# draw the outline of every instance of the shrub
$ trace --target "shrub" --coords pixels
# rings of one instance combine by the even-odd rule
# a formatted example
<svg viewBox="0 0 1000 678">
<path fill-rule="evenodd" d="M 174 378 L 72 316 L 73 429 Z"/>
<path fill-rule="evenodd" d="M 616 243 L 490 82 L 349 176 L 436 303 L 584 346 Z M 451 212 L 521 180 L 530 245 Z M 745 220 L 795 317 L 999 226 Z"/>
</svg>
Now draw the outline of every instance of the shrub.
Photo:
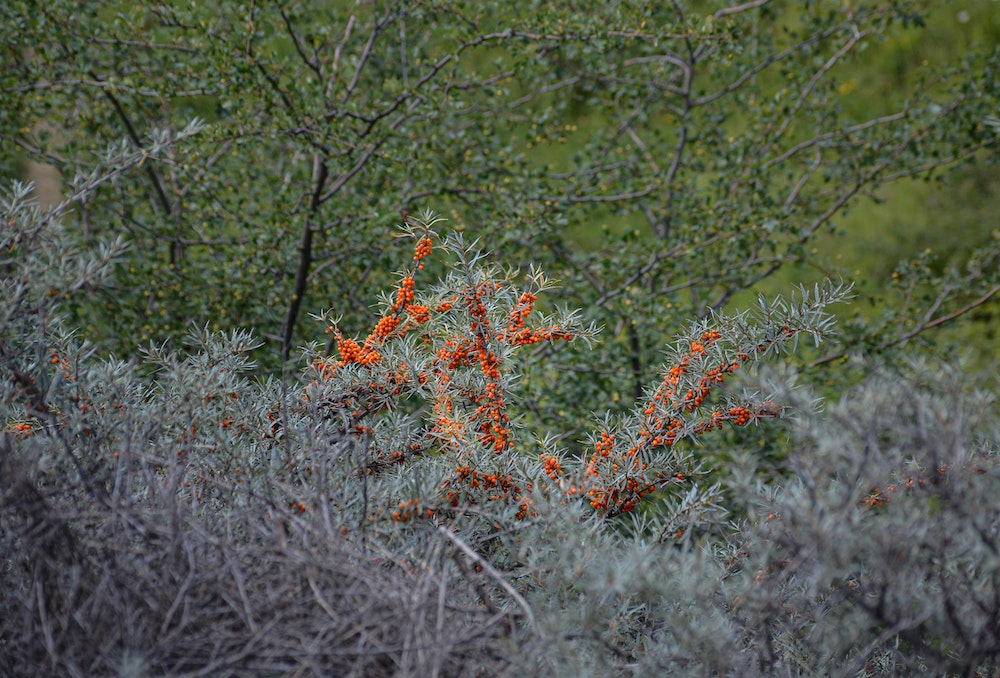
<svg viewBox="0 0 1000 678">
<path fill-rule="evenodd" d="M 997 675 L 1000 670 L 1000 550 L 1000 525 L 997 500 L 1000 481 L 997 453 L 996 404 L 991 393 L 976 391 L 956 368 L 915 363 L 898 368 L 870 364 L 871 375 L 821 412 L 811 407 L 804 394 L 781 393 L 800 413 L 787 423 L 796 449 L 788 461 L 788 475 L 773 486 L 746 487 L 734 493 L 748 518 L 736 543 L 740 571 L 721 585 L 742 646 L 755 648 L 746 655 L 760 672 L 853 675 Z"/>
<path fill-rule="evenodd" d="M 343 525 L 329 504 L 304 512 L 304 493 L 359 493 L 358 444 L 316 407 L 303 410 L 292 386 L 252 380 L 247 353 L 258 344 L 244 331 L 221 335 L 195 330 L 190 348 L 182 353 L 151 345 L 141 360 L 98 359 L 59 325 L 56 301 L 64 290 L 99 282 L 115 250 L 108 248 L 97 258 L 67 249 L 55 213 L 42 214 L 27 201 L 28 187 L 16 186 L 3 205 L 6 266 L 0 358 L 4 427 L 0 444 L 0 551 L 3 555 L 0 600 L 0 671 L 5 675 L 198 675 L 316 673 L 327 675 L 472 674 L 484 666 L 505 666 L 499 643 L 510 631 L 511 615 L 475 605 L 481 582 L 453 575 L 442 541 L 403 549 Z"/>
<path fill-rule="evenodd" d="M 26 186 L 16 185 L 3 202 L 6 271 L 0 363 L 4 428 L 0 444 L 0 544 L 4 556 L 0 592 L 0 668 L 5 674 L 168 675 L 477 675 L 665 673 L 701 675 L 997 673 L 998 472 L 992 400 L 967 390 L 954 371 L 917 365 L 901 372 L 884 366 L 825 410 L 786 372 L 735 377 L 806 335 L 819 341 L 831 326 L 824 307 L 847 296 L 848 287 L 830 285 L 735 316 L 712 315 L 689 326 L 669 352 L 660 378 L 629 413 L 601 418 L 584 454 L 574 455 L 518 426 L 518 352 L 556 342 L 590 340 L 596 332 L 572 312 L 538 313 L 539 296 L 551 285 L 538 270 L 523 275 L 496 267 L 455 235 L 439 238 L 430 217 L 410 223 L 416 250 L 369 336 L 351 340 L 325 315 L 337 357 L 312 347 L 302 381 L 254 377 L 251 353 L 260 343 L 247 332 L 190 331 L 187 348 L 152 345 L 128 361 L 96 355 L 59 320 L 61 295 L 100 284 L 121 245 L 70 249 L 59 225 L 69 203 L 44 214 L 31 204 Z M 707 447 L 722 425 L 742 426 L 764 419 L 784 420 L 789 442 L 783 468 L 762 466 L 736 451 L 729 469 Z M 452 256 L 453 271 L 425 289 L 417 284 L 431 250 Z M 146 160 L 123 147 L 80 188 Z"/>
</svg>

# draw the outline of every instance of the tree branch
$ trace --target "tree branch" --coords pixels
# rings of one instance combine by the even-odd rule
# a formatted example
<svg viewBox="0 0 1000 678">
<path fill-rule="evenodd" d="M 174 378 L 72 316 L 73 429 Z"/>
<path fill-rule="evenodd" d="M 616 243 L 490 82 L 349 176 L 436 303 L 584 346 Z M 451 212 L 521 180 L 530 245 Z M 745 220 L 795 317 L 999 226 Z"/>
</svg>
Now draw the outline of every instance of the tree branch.
<svg viewBox="0 0 1000 678">
<path fill-rule="evenodd" d="M 323 157 L 317 152 L 313 160 L 313 191 L 299 249 L 299 260 L 293 289 L 282 330 L 282 361 L 285 362 L 289 359 L 294 332 L 294 328 L 307 288 L 307 282 L 312 261 L 313 239 L 316 231 L 315 218 L 321 202 L 320 197 L 327 179 L 328 171 Z"/>
</svg>

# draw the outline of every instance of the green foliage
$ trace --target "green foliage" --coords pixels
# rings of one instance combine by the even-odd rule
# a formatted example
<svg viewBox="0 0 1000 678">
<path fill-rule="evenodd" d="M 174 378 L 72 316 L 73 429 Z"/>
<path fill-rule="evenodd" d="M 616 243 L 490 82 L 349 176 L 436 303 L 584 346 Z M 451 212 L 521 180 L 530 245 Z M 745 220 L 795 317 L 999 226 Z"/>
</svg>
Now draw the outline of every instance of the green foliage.
<svg viewBox="0 0 1000 678">
<path fill-rule="evenodd" d="M 126 137 L 140 147 L 149 129 L 178 129 L 195 115 L 210 122 L 197 138 L 169 147 L 164 165 L 145 164 L 132 180 L 105 186 L 82 210 L 79 238 L 120 234 L 132 245 L 108 293 L 72 299 L 70 307 L 87 339 L 120 353 L 151 340 L 180 339 L 191 325 L 222 329 L 252 326 L 271 349 L 260 355 L 262 367 L 277 370 L 309 336 L 307 311 L 333 307 L 349 332 L 368 326 L 366 288 L 382 287 L 396 254 L 387 243 L 400 216 L 430 206 L 449 215 L 454 229 L 472 231 L 498 257 L 526 271 L 533 262 L 564 281 L 559 298 L 608 329 L 598 370 L 581 369 L 579 352 L 563 352 L 553 369 L 578 380 L 565 399 L 532 393 L 539 418 L 561 416 L 577 431 L 590 414 L 575 405 L 595 397 L 626 405 L 654 375 L 658 348 L 685 319 L 717 310 L 788 266 L 813 261 L 810 244 L 860 198 L 898 180 L 951 165 L 996 142 L 982 120 L 996 111 L 996 55 L 988 41 L 951 63 L 916 49 L 922 11 L 938 3 L 774 3 L 732 11 L 721 3 L 536 6 L 520 12 L 508 3 L 355 5 L 302 3 L 260 6 L 225 2 L 212 7 L 133 6 L 83 12 L 57 1 L 36 14 L 18 2 L 5 5 L 4 92 L 9 97 L 0 131 L 8 159 L 14 149 L 71 177 L 110 142 Z M 940 307 L 929 303 L 906 309 L 914 325 L 933 307 L 943 318 L 995 288 L 995 270 L 976 279 L 949 287 Z M 889 59 L 894 50 L 907 53 L 887 98 L 872 59 Z M 936 44 L 954 43 L 939 35 L 946 16 L 932 15 Z M 858 337 L 850 341 L 879 349 L 887 342 Z M 535 379 L 550 382 L 552 373 L 539 368 Z M 990 23 L 974 12 L 974 27 Z"/>
</svg>

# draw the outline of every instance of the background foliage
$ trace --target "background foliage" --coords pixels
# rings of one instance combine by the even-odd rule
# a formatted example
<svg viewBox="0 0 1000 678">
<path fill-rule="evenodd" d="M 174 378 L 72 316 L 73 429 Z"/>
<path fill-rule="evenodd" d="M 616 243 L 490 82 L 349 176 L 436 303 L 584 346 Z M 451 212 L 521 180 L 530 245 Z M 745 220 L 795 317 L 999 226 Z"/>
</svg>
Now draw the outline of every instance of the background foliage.
<svg viewBox="0 0 1000 678">
<path fill-rule="evenodd" d="M 0 601 L 10 672 L 295 672 L 459 674 L 484 666 L 503 672 L 845 673 L 996 672 L 997 586 L 993 383 L 1000 241 L 995 215 L 1000 20 L 994 2 L 516 3 L 348 2 L 186 4 L 4 3 L 0 153 L 5 175 L 34 180 L 35 192 L 15 184 L 4 197 L 3 444 L 4 596 Z M 663 482 L 636 513 L 608 520 L 552 491 L 531 493 L 531 520 L 509 505 L 440 513 L 440 486 L 456 469 L 434 415 L 442 394 L 415 386 L 402 401 L 374 388 L 363 417 L 355 407 L 366 380 L 381 386 L 396 367 L 435 364 L 414 334 L 372 374 L 301 368 L 345 358 L 340 339 L 367 334 L 386 313 L 410 313 L 422 299 L 391 307 L 411 253 L 396 226 L 431 207 L 449 219 L 435 228 L 477 240 L 484 257 L 449 269 L 467 251 L 457 238 L 422 263 L 428 298 L 468 294 L 470 280 L 497 280 L 512 294 L 532 289 L 541 269 L 561 282 L 538 297 L 536 312 L 602 327 L 598 343 L 542 341 L 505 354 L 502 381 L 470 363 L 453 386 L 471 403 L 466 425 L 489 403 L 517 435 L 515 454 L 493 458 L 461 435 L 475 471 L 542 487 L 554 462 L 584 468 L 602 431 L 641 436 L 630 416 L 712 321 L 729 331 L 757 296 L 824 279 L 857 283 L 836 335 L 787 355 L 778 373 L 723 386 L 719 401 L 763 416 L 789 415 L 787 427 L 725 428 L 659 462 L 690 479 L 691 495 Z M 434 443 L 402 467 L 373 468 L 371 453 L 401 448 L 429 432 Z M 95 646 L 86 632 L 125 618 L 135 622 Z M 436 518 L 401 525 L 392 514 L 418 516 L 417 506 L 437 508 Z M 684 530 L 674 528 L 682 506 L 704 507 Z M 755 324 L 764 332 L 783 329 L 765 306 Z M 434 336 L 461 341 L 465 317 Z M 268 579 L 268 566 L 295 576 Z"/>
</svg>

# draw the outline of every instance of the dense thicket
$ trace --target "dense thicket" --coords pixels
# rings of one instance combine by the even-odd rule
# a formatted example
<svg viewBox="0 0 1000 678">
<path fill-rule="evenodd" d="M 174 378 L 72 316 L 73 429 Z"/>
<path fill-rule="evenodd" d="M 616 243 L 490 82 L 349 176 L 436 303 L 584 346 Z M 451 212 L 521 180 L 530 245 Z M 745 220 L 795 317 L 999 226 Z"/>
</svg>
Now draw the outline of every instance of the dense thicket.
<svg viewBox="0 0 1000 678">
<path fill-rule="evenodd" d="M 996 228 L 941 224 L 957 236 L 947 248 L 884 264 L 884 286 L 874 291 L 822 254 L 845 211 L 911 177 L 990 181 L 997 140 L 997 27 L 985 5 L 962 6 L 981 40 L 954 61 L 908 63 L 901 45 L 925 31 L 923 3 L 532 3 L 401 3 L 103 7 L 58 2 L 2 6 L 1 134 L 3 168 L 48 184 L 4 183 L 0 235 L 0 673 L 15 675 L 1000 675 L 1000 495 L 991 314 L 1000 287 Z M 753 290 L 801 275 L 803 264 L 827 267 L 830 280 L 754 301 Z M 871 52 L 900 57 L 891 87 L 872 79 Z M 952 352 L 957 340 L 973 351 L 964 364 Z M 846 242 L 870 237 L 848 228 Z"/>
</svg>

